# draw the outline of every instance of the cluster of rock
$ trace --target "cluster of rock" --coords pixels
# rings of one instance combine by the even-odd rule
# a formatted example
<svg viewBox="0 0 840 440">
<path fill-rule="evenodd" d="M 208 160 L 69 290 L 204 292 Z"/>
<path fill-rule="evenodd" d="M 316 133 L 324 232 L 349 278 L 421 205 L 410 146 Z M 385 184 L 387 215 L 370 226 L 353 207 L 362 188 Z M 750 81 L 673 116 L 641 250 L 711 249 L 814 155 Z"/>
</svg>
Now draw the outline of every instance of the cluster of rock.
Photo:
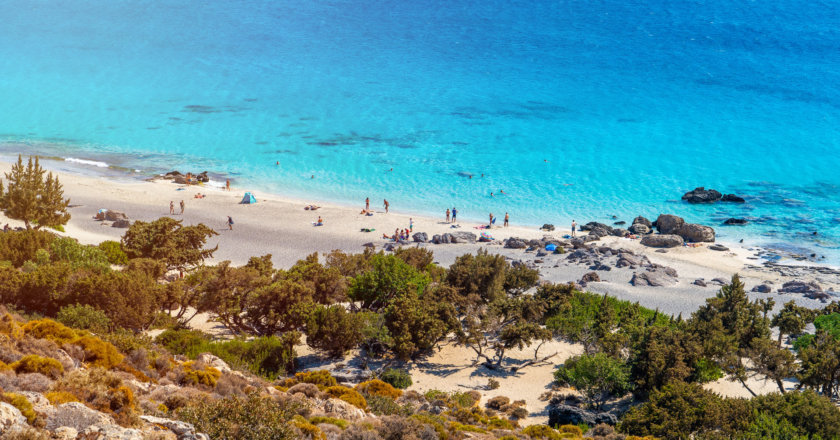
<svg viewBox="0 0 840 440">
<path fill-rule="evenodd" d="M 99 212 L 94 217 L 95 220 L 112 222 L 111 226 L 118 228 L 127 228 L 132 224 L 128 217 L 125 213 L 111 210 L 103 210 Z"/>
<path fill-rule="evenodd" d="M 584 247 L 573 250 L 566 257 L 566 261 L 580 265 L 585 265 L 592 271 L 609 271 L 613 268 L 625 268 L 638 271 L 633 273 L 630 283 L 635 286 L 649 286 L 656 287 L 672 285 L 678 282 L 678 275 L 675 269 L 650 262 L 646 256 L 638 255 L 627 249 L 616 249 L 603 246 L 599 247 Z M 584 275 L 578 283 L 582 287 L 586 287 L 587 283 L 600 281 L 600 276 L 595 272 L 591 272 Z M 615 256 L 615 261 L 612 263 L 608 260 Z"/>
<path fill-rule="evenodd" d="M 831 298 L 831 294 L 823 290 L 823 288 L 817 283 L 813 281 L 808 282 L 792 280 L 785 283 L 782 286 L 778 291 L 779 294 L 786 293 L 801 294 L 806 298 L 818 300 L 822 302 L 827 302 Z"/>
<path fill-rule="evenodd" d="M 686 193 L 682 197 L 681 199 L 693 204 L 714 203 L 719 201 L 724 202 L 741 203 L 745 203 L 745 199 L 733 194 L 723 194 L 716 190 L 712 189 L 707 190 L 703 187 L 699 187 Z"/>
<path fill-rule="evenodd" d="M 549 401 L 548 422 L 549 426 L 586 424 L 590 426 L 595 426 L 599 424 L 616 425 L 619 419 L 628 408 L 625 402 L 619 402 L 613 405 L 605 406 L 603 410 L 589 410 L 582 408 L 582 403 L 578 397 L 574 395 L 567 395 L 554 397 Z"/>
<path fill-rule="evenodd" d="M 158 176 L 153 179 L 171 180 L 176 183 L 181 184 L 188 184 L 207 183 L 210 179 L 207 170 L 197 174 L 195 173 L 191 173 L 183 174 L 176 170 L 174 170 L 167 173 Z M 190 177 L 190 182 L 187 181 L 187 175 L 191 176 Z"/>
</svg>

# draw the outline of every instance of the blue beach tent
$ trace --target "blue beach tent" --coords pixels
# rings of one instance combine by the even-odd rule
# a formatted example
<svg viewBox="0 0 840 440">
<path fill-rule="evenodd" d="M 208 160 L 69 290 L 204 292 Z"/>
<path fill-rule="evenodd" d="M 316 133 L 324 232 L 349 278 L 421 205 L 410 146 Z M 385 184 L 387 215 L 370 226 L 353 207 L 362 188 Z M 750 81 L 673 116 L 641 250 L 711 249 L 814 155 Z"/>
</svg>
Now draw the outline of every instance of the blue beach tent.
<svg viewBox="0 0 840 440">
<path fill-rule="evenodd" d="M 257 203 L 257 201 L 253 194 L 250 192 L 246 192 L 240 204 L 253 204 Z"/>
</svg>

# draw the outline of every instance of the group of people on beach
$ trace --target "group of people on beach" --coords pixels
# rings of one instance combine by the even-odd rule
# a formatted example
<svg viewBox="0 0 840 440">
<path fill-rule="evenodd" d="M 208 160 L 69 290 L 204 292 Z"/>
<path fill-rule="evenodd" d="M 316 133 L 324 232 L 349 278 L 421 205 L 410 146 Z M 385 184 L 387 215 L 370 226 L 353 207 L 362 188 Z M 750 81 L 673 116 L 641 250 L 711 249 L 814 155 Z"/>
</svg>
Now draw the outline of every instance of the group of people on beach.
<svg viewBox="0 0 840 440">
<path fill-rule="evenodd" d="M 455 223 L 457 220 L 457 210 L 454 206 L 451 210 L 447 207 L 445 214 L 447 223 Z"/>
<path fill-rule="evenodd" d="M 170 201 L 169 210 L 170 211 L 170 215 L 175 215 L 175 208 L 174 201 Z M 185 208 L 185 204 L 184 200 L 180 200 L 180 215 L 183 215 L 184 213 Z"/>
</svg>

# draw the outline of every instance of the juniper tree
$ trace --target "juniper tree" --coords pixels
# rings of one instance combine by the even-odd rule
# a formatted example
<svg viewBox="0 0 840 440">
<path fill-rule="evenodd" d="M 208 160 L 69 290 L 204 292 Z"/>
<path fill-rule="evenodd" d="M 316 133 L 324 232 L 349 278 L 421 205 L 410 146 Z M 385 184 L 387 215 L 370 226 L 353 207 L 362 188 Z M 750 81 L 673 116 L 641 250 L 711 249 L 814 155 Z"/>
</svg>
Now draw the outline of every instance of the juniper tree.
<svg viewBox="0 0 840 440">
<path fill-rule="evenodd" d="M 26 165 L 23 164 L 22 158 L 19 154 L 17 163 L 13 164 L 10 174 L 5 172 L 6 186 L 0 179 L 0 209 L 10 218 L 23 221 L 27 229 L 38 229 L 45 226 L 52 227 L 63 225 L 69 221 L 70 215 L 67 211 L 70 200 L 63 197 L 63 188 L 57 177 L 51 173 L 47 173 L 40 165 L 37 157 L 30 157 Z"/>
</svg>

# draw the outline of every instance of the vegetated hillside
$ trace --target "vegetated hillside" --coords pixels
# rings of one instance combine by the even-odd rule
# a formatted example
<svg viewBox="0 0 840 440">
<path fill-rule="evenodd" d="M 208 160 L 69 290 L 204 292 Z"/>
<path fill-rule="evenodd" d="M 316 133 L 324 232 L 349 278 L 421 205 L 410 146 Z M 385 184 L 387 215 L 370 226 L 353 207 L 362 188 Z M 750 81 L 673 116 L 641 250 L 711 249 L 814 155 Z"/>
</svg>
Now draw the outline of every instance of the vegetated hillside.
<svg viewBox="0 0 840 440">
<path fill-rule="evenodd" d="M 399 249 L 392 254 L 332 252 L 322 261 L 314 254 L 285 270 L 273 268 L 270 256 L 254 257 L 243 267 L 201 265 L 213 250 L 203 248 L 211 230 L 164 219 L 152 223 L 135 222 L 122 240 L 93 247 L 38 231 L 0 233 L 0 302 L 13 312 L 3 314 L 0 336 L 1 426 L 7 438 L 37 438 L 41 434 L 74 438 L 195 438 L 205 434 L 213 438 L 508 438 L 620 438 L 642 435 L 666 438 L 818 438 L 840 437 L 840 413 L 827 397 L 836 396 L 840 368 L 830 355 L 840 351 L 840 307 L 835 302 L 818 312 L 788 304 L 771 317 L 772 301 L 750 301 L 737 277 L 689 318 L 666 316 L 632 303 L 579 291 L 574 284 L 540 284 L 538 271 L 483 252 L 460 257 L 447 269 L 434 264 L 431 252 L 422 248 Z M 554 395 L 547 408 L 550 426 L 517 427 L 528 414 L 524 403 L 500 395 L 482 403 L 479 392 L 401 391 L 412 379 L 400 368 L 377 371 L 359 383 L 324 372 L 296 372 L 296 347 L 304 332 L 308 346 L 338 360 L 359 347 L 363 356 L 401 367 L 420 360 L 444 341 L 471 349 L 477 366 L 511 374 L 529 365 L 508 359 L 511 349 L 535 348 L 533 363 L 551 361 L 537 355 L 541 342 L 557 338 L 581 344 L 584 352 L 557 366 L 556 383 L 574 389 L 572 395 Z M 724 377 L 745 385 L 756 374 L 778 382 L 780 393 L 746 399 L 726 399 L 703 389 L 701 384 Z M 186 327 L 194 313 L 206 313 L 238 337 L 223 342 Z M 783 382 L 796 377 L 803 389 L 790 392 Z M 152 327 L 168 329 L 153 341 L 144 332 Z M 818 330 L 812 335 L 800 335 L 811 320 Z M 793 350 L 782 343 L 789 335 L 794 342 Z M 771 328 L 778 328 L 779 338 L 770 338 Z"/>
</svg>

